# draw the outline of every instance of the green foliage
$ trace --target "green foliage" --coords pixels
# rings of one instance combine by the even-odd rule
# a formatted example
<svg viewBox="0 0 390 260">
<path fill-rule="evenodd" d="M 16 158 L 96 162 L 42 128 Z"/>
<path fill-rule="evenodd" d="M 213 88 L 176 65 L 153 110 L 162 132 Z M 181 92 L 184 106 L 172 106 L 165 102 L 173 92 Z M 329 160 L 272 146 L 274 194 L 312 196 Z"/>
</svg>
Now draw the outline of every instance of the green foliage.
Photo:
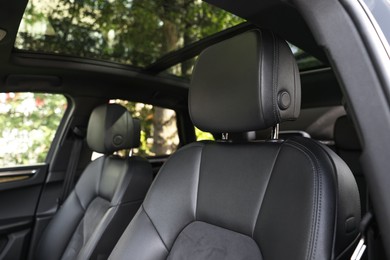
<svg viewBox="0 0 390 260">
<path fill-rule="evenodd" d="M 214 136 L 210 133 L 206 132 L 204 132 L 201 130 L 195 127 L 195 130 L 196 140 L 200 141 L 203 140 L 215 140 Z"/>
<path fill-rule="evenodd" d="M 49 0 L 30 0 L 21 24 L 15 44 L 16 48 L 27 50 L 68 55 L 105 60 L 133 65 L 139 67 L 146 67 L 160 58 L 164 55 L 205 37 L 242 22 L 243 20 L 231 14 L 199 0 Z M 123 101 L 119 102 L 128 108 L 133 115 L 142 119 L 141 146 L 138 150 L 138 154 L 143 156 L 169 153 L 175 150 L 177 146 L 177 131 L 175 114 L 165 110 L 154 109 L 152 106 Z M 53 124 L 57 124 L 58 120 L 42 114 L 31 114 L 30 117 L 45 117 L 44 122 L 35 125 L 19 114 L 14 114 L 8 128 L 38 129 L 46 141 L 32 144 L 25 157 L 15 158 L 18 163 L 26 161 L 42 162 L 47 154 L 41 151 L 47 151 L 53 134 L 52 129 L 56 129 Z M 187 77 L 192 73 L 192 69 L 195 59 L 191 59 L 171 68 L 168 72 L 178 76 Z M 209 139 L 213 137 L 197 130 L 196 135 L 202 139 Z M 38 155 L 38 159 L 31 159 L 34 153 Z M 49 115 L 50 110 L 41 111 Z"/>
<path fill-rule="evenodd" d="M 242 22 L 243 20 L 211 5 L 198 0 L 118 0 L 114 1 L 102 0 L 76 0 L 72 1 L 62 0 L 30 0 L 23 18 L 15 46 L 22 49 L 64 54 L 92 58 L 108 60 L 144 67 L 152 63 L 165 54 L 207 36 Z M 42 28 L 47 28 L 43 32 Z"/>
<path fill-rule="evenodd" d="M 66 108 L 67 104 L 66 98 L 61 95 L 22 93 L 2 93 L 0 103 L 0 167 L 41 163 L 44 162 L 54 136 Z"/>
</svg>

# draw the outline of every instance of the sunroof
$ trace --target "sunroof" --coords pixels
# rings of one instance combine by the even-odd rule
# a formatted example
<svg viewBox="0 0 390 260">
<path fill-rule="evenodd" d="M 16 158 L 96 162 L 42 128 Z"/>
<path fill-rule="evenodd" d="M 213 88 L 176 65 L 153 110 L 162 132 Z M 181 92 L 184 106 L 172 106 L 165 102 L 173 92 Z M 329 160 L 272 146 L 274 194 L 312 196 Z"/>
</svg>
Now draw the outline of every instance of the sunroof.
<svg viewBox="0 0 390 260">
<path fill-rule="evenodd" d="M 164 55 L 210 35 L 243 22 L 242 19 L 199 0 L 174 0 L 170 1 L 146 0 L 108 0 L 104 1 L 76 0 L 30 0 L 20 25 L 15 44 L 16 49 L 34 52 L 51 53 L 111 61 L 143 68 L 151 64 Z"/>
</svg>

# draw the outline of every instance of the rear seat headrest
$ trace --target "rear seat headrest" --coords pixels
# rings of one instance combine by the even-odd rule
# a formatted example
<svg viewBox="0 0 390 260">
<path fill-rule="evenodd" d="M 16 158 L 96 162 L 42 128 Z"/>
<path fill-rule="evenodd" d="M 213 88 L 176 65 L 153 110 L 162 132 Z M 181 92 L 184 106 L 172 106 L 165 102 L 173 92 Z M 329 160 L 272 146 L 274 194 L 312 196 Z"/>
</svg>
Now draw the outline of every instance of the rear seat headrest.
<svg viewBox="0 0 390 260">
<path fill-rule="evenodd" d="M 87 132 L 87 142 L 90 148 L 94 151 L 105 154 L 111 154 L 118 150 L 134 148 L 140 146 L 140 120 L 132 118 L 128 110 L 123 106 L 116 104 L 105 104 L 94 109 L 90 117 Z"/>
<path fill-rule="evenodd" d="M 286 42 L 268 31 L 255 29 L 221 42 L 204 50 L 199 57 L 193 73 L 189 96 L 189 108 L 191 117 L 194 124 L 203 131 L 216 132 L 244 132 L 265 129 L 283 121 L 295 119 L 299 116 L 301 96 L 299 71 L 294 57 Z"/>
<path fill-rule="evenodd" d="M 344 150 L 361 150 L 361 147 L 359 139 L 356 131 L 352 121 L 348 116 L 345 115 L 338 118 L 335 123 L 334 130 L 334 139 L 336 148 L 340 148 Z"/>
</svg>

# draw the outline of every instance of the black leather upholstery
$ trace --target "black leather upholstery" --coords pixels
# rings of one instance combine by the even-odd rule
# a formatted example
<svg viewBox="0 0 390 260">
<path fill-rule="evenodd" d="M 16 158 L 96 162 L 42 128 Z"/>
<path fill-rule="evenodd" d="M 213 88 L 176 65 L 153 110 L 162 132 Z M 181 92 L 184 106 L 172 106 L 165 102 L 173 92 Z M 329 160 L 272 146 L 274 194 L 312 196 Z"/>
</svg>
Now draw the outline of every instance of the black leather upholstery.
<svg viewBox="0 0 390 260">
<path fill-rule="evenodd" d="M 119 237 L 138 209 L 143 200 L 152 180 L 152 170 L 150 164 L 144 159 L 138 157 L 122 158 L 112 155 L 105 155 L 90 163 L 84 171 L 74 189 L 46 228 L 37 248 L 35 259 L 102 259 L 107 258 Z M 98 150 L 105 153 L 122 148 L 129 148 L 135 144 L 134 136 L 140 136 L 133 131 L 138 131 L 128 111 L 123 107 L 116 105 L 104 105 L 95 109 L 90 119 L 87 139 L 90 147 L 106 147 Z M 108 145 L 108 141 L 119 134 L 123 134 L 124 144 L 114 147 L 115 145 Z M 94 130 L 104 137 L 105 145 L 97 139 L 97 135 L 91 136 Z M 129 133 L 134 135 L 128 138 Z"/>
<path fill-rule="evenodd" d="M 127 149 L 137 147 L 140 145 L 140 124 L 139 120 L 131 117 L 130 113 L 123 107 L 117 104 L 113 104 L 109 105 L 103 105 L 95 108 L 90 117 L 89 123 L 88 125 L 87 140 L 89 147 L 94 151 L 105 154 L 111 154 L 116 151 L 123 149 Z"/>
<path fill-rule="evenodd" d="M 362 213 L 366 213 L 367 191 L 366 180 L 365 180 L 362 168 L 360 161 L 360 158 L 362 151 L 361 145 L 354 126 L 352 120 L 346 115 L 345 115 L 338 118 L 335 123 L 334 129 L 334 133 L 335 149 L 337 153 L 346 163 L 351 170 L 357 182 L 359 190 L 361 200 L 362 204 Z"/>
<path fill-rule="evenodd" d="M 361 151 L 361 147 L 360 142 L 358 138 L 357 133 L 351 120 L 348 116 L 345 115 L 338 118 L 335 123 L 334 130 L 334 140 L 337 146 L 338 147 L 343 150 L 357 151 Z"/>
<path fill-rule="evenodd" d="M 283 121 L 296 119 L 299 114 L 301 97 L 299 72 L 294 58 L 286 42 L 281 40 L 270 32 L 255 30 L 217 44 L 207 49 L 199 57 L 193 72 L 189 98 L 189 109 L 193 123 L 202 130 L 210 132 L 240 132 L 264 129 Z"/>
<path fill-rule="evenodd" d="M 349 168 L 332 150 L 310 139 L 297 137 L 286 140 L 263 142 L 199 142 L 185 146 L 171 156 L 161 169 L 150 189 L 142 206 L 129 225 L 111 254 L 109 259 L 306 259 L 332 259 L 341 254 L 357 236 L 360 219 L 360 208 L 357 187 Z M 247 52 L 255 55 L 264 55 L 262 45 L 284 46 L 280 39 L 268 34 L 262 38 L 263 32 L 255 30 L 226 41 L 201 54 L 200 62 L 219 60 L 220 64 L 232 62 L 234 68 L 242 61 L 245 70 L 240 70 L 235 79 L 236 84 L 226 83 L 232 81 L 229 69 L 225 75 L 217 69 L 218 78 L 206 63 L 197 64 L 197 71 L 202 70 L 201 66 L 206 66 L 210 71 L 195 74 L 190 97 L 191 114 L 195 124 L 200 124 L 205 129 L 217 129 L 222 132 L 255 130 L 297 115 L 299 108 L 295 107 L 289 116 L 274 115 L 274 106 L 276 101 L 247 98 L 257 92 L 273 91 L 274 84 L 253 84 L 245 78 L 256 78 L 252 73 L 260 73 L 259 80 L 281 71 L 277 69 L 265 71 L 265 67 L 275 66 L 275 61 L 265 59 L 261 62 L 252 62 L 250 66 L 243 60 L 234 60 L 238 53 Z M 289 55 L 276 56 L 279 66 L 294 66 Z M 219 78 L 227 87 L 228 92 L 217 98 L 223 84 L 216 84 Z M 224 116 L 224 107 L 234 115 Z M 208 94 L 216 98 L 213 102 L 207 98 Z M 250 54 L 246 59 L 254 60 Z M 215 50 L 221 46 L 221 53 Z M 215 122 L 212 118 L 221 116 Z M 293 99 L 290 104 L 298 104 Z M 220 111 L 214 113 L 206 109 Z M 298 94 L 291 96 L 299 98 Z M 231 80 L 226 81 L 225 76 Z"/>
</svg>

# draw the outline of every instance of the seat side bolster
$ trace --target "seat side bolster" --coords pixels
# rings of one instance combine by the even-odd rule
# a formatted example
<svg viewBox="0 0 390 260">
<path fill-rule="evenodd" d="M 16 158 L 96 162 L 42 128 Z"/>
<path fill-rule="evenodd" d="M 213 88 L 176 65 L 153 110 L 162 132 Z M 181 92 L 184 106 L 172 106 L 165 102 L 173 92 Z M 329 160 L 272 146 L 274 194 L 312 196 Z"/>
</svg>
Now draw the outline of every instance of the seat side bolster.
<svg viewBox="0 0 390 260">
<path fill-rule="evenodd" d="M 74 189 L 66 199 L 61 207 L 54 216 L 44 231 L 35 252 L 35 259 L 60 259 L 70 242 L 74 233 L 84 216 L 86 210 L 91 201 L 96 197 L 97 180 L 96 176 L 102 169 L 104 160 L 104 156 L 90 163 L 82 174 Z"/>
<path fill-rule="evenodd" d="M 117 207 L 112 207 L 108 209 L 90 237 L 84 246 L 83 246 L 78 254 L 77 259 L 91 259 L 91 256 L 96 248 L 100 240 L 102 239 L 103 235 L 113 221 L 120 207 L 116 206 Z M 114 240 L 115 238 L 110 236 L 109 240 Z M 100 248 L 101 253 L 105 251 Z M 107 254 L 106 257 L 108 256 Z"/>
<path fill-rule="evenodd" d="M 137 156 L 126 158 L 126 162 L 124 168 L 125 172 L 120 178 L 114 193 L 111 199 L 111 205 L 114 206 L 125 203 L 133 202 L 138 201 L 143 201 L 150 186 L 153 180 L 153 172 L 151 164 L 145 159 Z M 107 175 L 110 175 L 110 169 Z"/>
<path fill-rule="evenodd" d="M 194 143 L 182 148 L 173 155 L 168 160 L 161 169 L 151 187 L 143 204 L 145 210 L 156 227 L 168 249 L 170 249 L 179 234 L 185 227 L 196 219 L 198 193 L 199 177 L 201 166 L 201 162 L 202 152 L 204 145 L 203 143 Z M 178 214 L 174 209 L 180 208 L 181 214 Z"/>
<path fill-rule="evenodd" d="M 110 204 L 111 205 L 106 212 L 86 244 L 79 253 L 78 259 L 94 259 L 107 258 L 122 234 L 138 210 L 151 184 L 153 172 L 150 163 L 145 159 L 138 157 L 132 157 L 125 160 L 108 158 L 107 160 L 116 161 L 115 168 L 124 170 L 122 171 L 117 171 L 115 176 L 111 176 L 113 171 L 109 166 L 114 166 L 112 163 L 105 164 L 103 175 L 108 178 L 102 178 L 102 180 L 112 181 L 116 184 L 113 188 Z M 117 180 L 112 180 L 113 177 Z"/>
<path fill-rule="evenodd" d="M 35 259 L 49 260 L 50 259 L 60 259 L 82 218 L 83 218 L 85 211 L 80 204 L 79 199 L 74 190 L 67 198 L 62 206 L 57 213 L 52 219 L 44 231 L 38 245 L 36 250 Z"/>
<path fill-rule="evenodd" d="M 336 195 L 335 181 L 333 177 L 334 173 L 332 165 L 323 151 L 314 151 L 299 143 L 288 140 L 283 144 L 272 173 L 260 211 L 254 235 L 255 240 L 258 244 L 265 259 L 289 259 L 292 255 L 297 259 L 331 259 L 333 237 Z M 284 250 L 276 250 L 281 247 Z"/>
<path fill-rule="evenodd" d="M 305 138 L 297 137 L 292 139 L 294 139 L 309 149 L 316 158 L 323 172 L 322 176 L 324 176 L 321 185 L 328 189 L 334 190 L 334 194 L 336 202 L 336 211 L 334 215 L 334 225 L 333 252 L 332 258 L 336 257 L 340 254 L 350 245 L 356 240 L 359 230 L 358 231 L 361 215 L 361 211 L 359 193 L 356 181 L 351 171 L 344 161 L 333 151 L 330 148 L 311 139 Z M 330 227 L 325 225 L 321 225 L 322 232 L 325 232 Z M 326 204 L 322 206 L 325 210 L 327 206 Z M 322 244 L 322 240 L 317 243 Z"/>
<path fill-rule="evenodd" d="M 154 259 L 152 260 L 165 259 L 168 255 L 168 251 L 154 225 L 146 213 L 143 207 L 141 207 L 132 221 L 125 231 L 112 252 L 109 259 Z"/>
<path fill-rule="evenodd" d="M 84 210 L 86 210 L 88 206 L 94 198 L 96 198 L 98 194 L 98 187 L 103 169 L 105 161 L 107 157 L 103 156 L 91 162 L 86 168 L 81 175 L 75 186 L 74 190 L 76 193 Z"/>
<path fill-rule="evenodd" d="M 361 208 L 359 192 L 356 180 L 347 164 L 334 152 L 326 146 L 320 144 L 327 153 L 334 165 L 336 172 L 337 183 L 338 199 L 337 204 L 338 208 L 337 217 L 337 228 L 336 239 L 334 247 L 335 257 L 342 253 L 345 248 L 355 241 L 359 233 L 359 225 L 361 218 Z"/>
</svg>

